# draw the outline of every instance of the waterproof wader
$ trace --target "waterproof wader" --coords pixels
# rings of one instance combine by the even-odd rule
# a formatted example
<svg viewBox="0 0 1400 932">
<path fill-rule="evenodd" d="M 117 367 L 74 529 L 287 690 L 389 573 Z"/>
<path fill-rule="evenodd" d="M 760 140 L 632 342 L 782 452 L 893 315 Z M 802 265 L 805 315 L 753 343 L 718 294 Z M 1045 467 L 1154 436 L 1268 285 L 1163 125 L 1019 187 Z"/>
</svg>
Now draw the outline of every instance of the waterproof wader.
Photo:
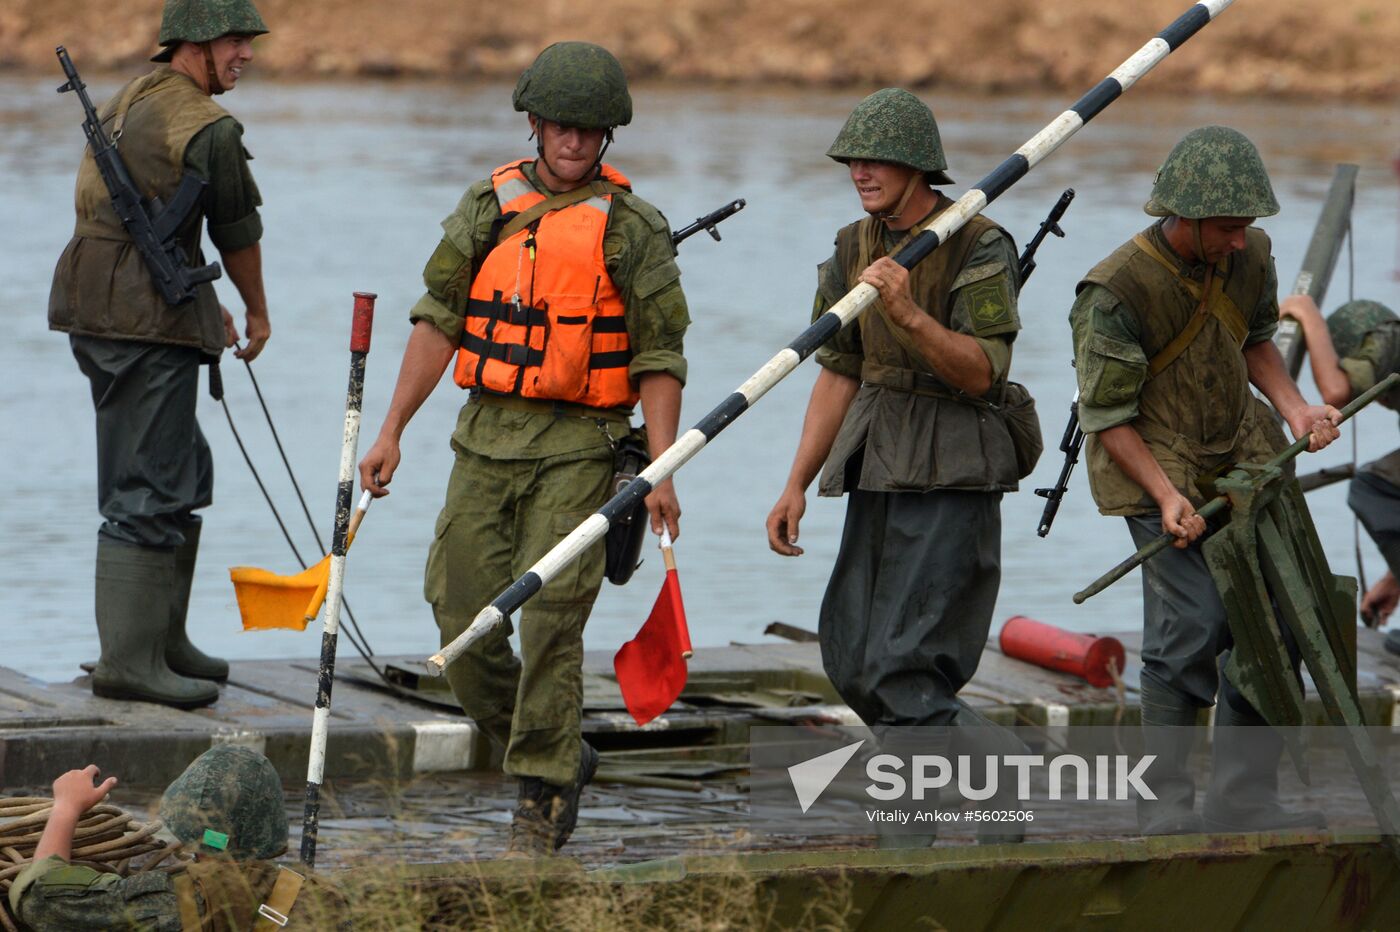
<svg viewBox="0 0 1400 932">
<path fill-rule="evenodd" d="M 103 654 L 93 675 L 93 692 L 106 697 L 158 702 L 184 707 L 204 706 L 218 698 L 217 688 L 185 677 L 227 678 L 227 663 L 198 652 L 185 635 L 185 619 L 198 542 L 199 517 L 192 512 L 212 501 L 213 470 L 211 453 L 196 420 L 200 352 L 193 348 L 71 335 L 72 352 L 89 382 L 96 416 L 99 508 L 105 520 L 99 531 L 95 610 Z"/>
<path fill-rule="evenodd" d="M 972 678 L 985 646 L 1000 581 L 1000 493 L 956 492 L 873 492 L 851 491 L 840 548 L 820 610 L 819 629 L 825 671 L 843 700 L 869 725 L 952 725 L 960 708 L 956 693 Z"/>
</svg>

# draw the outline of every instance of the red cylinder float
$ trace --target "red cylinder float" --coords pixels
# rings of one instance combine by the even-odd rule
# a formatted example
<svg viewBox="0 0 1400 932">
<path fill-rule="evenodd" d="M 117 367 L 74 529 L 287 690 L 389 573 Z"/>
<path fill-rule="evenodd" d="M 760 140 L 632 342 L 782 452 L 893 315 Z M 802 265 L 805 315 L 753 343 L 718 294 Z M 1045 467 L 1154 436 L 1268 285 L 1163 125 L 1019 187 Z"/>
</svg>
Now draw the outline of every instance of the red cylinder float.
<svg viewBox="0 0 1400 932">
<path fill-rule="evenodd" d="M 1046 668 L 1075 675 L 1098 687 L 1108 687 L 1114 682 L 1109 663 L 1115 664 L 1120 676 L 1124 668 L 1125 652 L 1122 643 L 1113 637 L 1074 633 L 1024 616 L 1014 616 L 1005 622 L 999 634 L 1000 648 L 1003 654 Z"/>
</svg>

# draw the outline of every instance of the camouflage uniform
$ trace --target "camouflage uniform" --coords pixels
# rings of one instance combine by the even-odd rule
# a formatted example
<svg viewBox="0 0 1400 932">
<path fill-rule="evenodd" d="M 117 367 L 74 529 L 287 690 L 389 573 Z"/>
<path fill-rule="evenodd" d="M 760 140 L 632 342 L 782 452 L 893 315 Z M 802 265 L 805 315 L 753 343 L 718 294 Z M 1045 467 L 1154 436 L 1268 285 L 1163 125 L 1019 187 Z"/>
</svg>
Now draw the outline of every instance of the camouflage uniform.
<svg viewBox="0 0 1400 932">
<path fill-rule="evenodd" d="M 818 489 L 823 496 L 851 495 L 839 553 L 821 608 L 819 627 L 825 668 L 841 697 L 871 725 L 952 725 L 962 708 L 955 695 L 975 673 L 986 638 L 1000 580 L 1000 498 L 1017 486 L 1015 455 L 1004 422 L 987 414 L 987 400 L 971 398 L 942 382 L 924 360 L 905 348 L 879 301 L 816 353 L 818 365 L 862 383 L 832 446 Z M 1016 251 L 1009 235 L 989 219 L 976 217 L 910 272 L 913 301 L 950 329 L 974 338 L 991 364 L 993 387 L 987 399 L 995 402 L 1010 365 L 1012 342 L 1018 329 Z M 947 184 L 946 164 L 931 111 L 907 91 L 885 88 L 865 100 L 854 111 L 827 155 L 839 160 L 880 159 L 923 169 L 927 180 Z M 860 273 L 877 258 L 894 254 L 905 237 L 871 216 L 839 231 L 834 256 L 820 266 L 813 320 L 857 285 Z M 952 202 L 940 194 L 932 214 L 946 210 Z"/>
<path fill-rule="evenodd" d="M 73 354 L 89 383 L 97 421 L 98 503 L 104 521 L 98 532 L 97 609 L 104 654 L 94 678 L 94 692 L 114 698 L 139 698 L 187 707 L 214 701 L 216 688 L 182 678 L 226 679 L 227 663 L 198 652 L 185 636 L 185 616 L 202 520 L 196 512 L 213 501 L 213 462 L 196 417 L 199 365 L 221 354 L 226 336 L 213 284 L 200 284 L 192 301 L 177 307 L 166 303 L 115 212 L 90 150 L 84 151 L 76 188 L 77 226 L 55 269 L 49 304 L 49 328 L 68 333 Z M 203 196 L 176 236 L 191 266 L 205 264 L 200 242 L 203 224 L 220 252 L 236 252 L 261 240 L 260 195 L 250 172 L 240 124 L 188 77 L 165 64 L 127 84 L 98 111 L 109 137 L 119 133 L 119 150 L 140 192 L 169 200 L 186 171 L 208 180 Z M 256 34 L 268 31 L 248 0 L 169 1 L 162 26 L 163 62 L 181 41 L 205 41 L 233 32 Z M 130 635 L 122 604 L 141 603 L 131 614 L 170 615 L 169 629 Z M 150 646 L 148 658 L 123 646 L 134 640 Z"/>
<path fill-rule="evenodd" d="M 551 414 L 548 402 L 474 394 L 461 411 L 451 440 L 456 459 L 425 571 L 425 598 L 432 604 L 443 645 L 465 631 L 476 614 L 609 498 L 615 443 L 630 431 L 625 415 L 564 405 Z M 509 622 L 478 642 L 446 670 L 449 682 L 463 708 L 493 740 L 506 748 L 505 772 L 563 787 L 574 783 L 580 768 L 582 631 L 604 576 L 604 548 L 600 542 L 544 587 L 522 611 L 520 660 L 511 652 Z M 604 265 L 623 298 L 632 357 L 627 372 L 633 381 L 649 373 L 666 373 L 685 383 L 683 336 L 690 321 L 665 218 L 648 203 L 630 192 L 614 197 L 603 240 Z M 471 186 L 443 225 L 445 235 L 424 269 L 427 292 L 410 312 L 411 321 L 431 321 L 455 346 L 461 341 L 473 276 L 492 248 L 501 210 L 489 178 Z M 549 117 L 552 105 L 583 113 L 601 106 L 593 97 L 540 103 L 530 97 L 550 88 L 578 86 L 577 73 L 557 76 L 532 68 L 517 87 L 517 108 Z M 545 196 L 551 194 L 528 162 L 522 169 L 528 181 Z M 630 98 L 624 112 L 609 113 L 608 126 L 630 119 Z M 590 125 L 579 118 L 555 121 Z"/>
<path fill-rule="evenodd" d="M 1097 439 L 1100 431 L 1131 424 L 1176 490 L 1199 508 L 1210 494 L 1212 478 L 1236 462 L 1267 460 L 1287 443 L 1269 408 L 1252 394 L 1243 349 L 1270 339 L 1278 326 L 1277 279 L 1267 234 L 1248 228 L 1244 248 L 1218 263 L 1208 278 L 1206 262 L 1183 259 L 1170 247 L 1160 221 L 1120 248 L 1083 278 L 1071 314 L 1090 487 L 1102 514 L 1124 516 L 1137 548 L 1160 536 L 1163 520 L 1154 500 L 1117 465 Z M 1147 774 L 1157 801 L 1138 800 L 1139 823 L 1145 833 L 1200 831 L 1201 821 L 1193 814 L 1194 782 L 1185 764 L 1198 708 L 1217 705 L 1216 722 L 1223 725 L 1263 724 L 1261 718 L 1216 666 L 1232 644 L 1225 609 L 1197 542 L 1185 549 L 1168 548 L 1143 564 L 1144 626 L 1140 701 L 1147 749 L 1158 757 Z M 1211 217 L 1256 217 L 1277 214 L 1278 206 L 1256 150 L 1243 135 L 1221 126 L 1195 130 L 1178 144 L 1160 170 L 1146 212 L 1187 223 Z M 1240 813 L 1241 787 L 1274 778 L 1266 754 L 1255 752 L 1249 762 L 1231 754 L 1229 741 L 1218 740 L 1206 816 L 1224 825 Z M 1273 793 L 1260 790 L 1261 810 L 1270 818 L 1282 818 Z M 1178 338 L 1201 309 L 1204 326 L 1183 346 Z M 1282 746 L 1271 732 L 1264 739 L 1271 753 Z"/>
<path fill-rule="evenodd" d="M 1369 301 L 1353 301 L 1336 310 L 1328 319 L 1328 327 L 1342 370 L 1346 374 L 1353 398 L 1368 390 L 1383 378 L 1400 370 L 1400 320 L 1385 306 Z M 1400 578 L 1400 448 L 1383 457 L 1361 467 L 1349 487 L 1348 503 L 1379 548 L 1391 573 Z M 1393 392 L 1381 401 L 1391 408 L 1400 407 L 1400 392 Z"/>
<path fill-rule="evenodd" d="M 54 856 L 27 866 L 16 878 L 8 896 L 15 915 L 36 932 L 80 932 L 129 929 L 144 932 L 186 932 L 224 930 L 243 932 L 254 927 L 260 905 L 268 902 L 283 870 L 269 860 L 286 851 L 288 831 L 281 786 L 269 761 L 248 750 L 224 745 L 204 753 L 168 788 L 161 801 L 160 816 L 175 839 L 200 856 L 174 873 L 155 871 L 122 877 Z M 344 932 L 352 928 L 345 900 L 333 887 L 312 874 L 287 910 L 287 932 Z"/>
</svg>

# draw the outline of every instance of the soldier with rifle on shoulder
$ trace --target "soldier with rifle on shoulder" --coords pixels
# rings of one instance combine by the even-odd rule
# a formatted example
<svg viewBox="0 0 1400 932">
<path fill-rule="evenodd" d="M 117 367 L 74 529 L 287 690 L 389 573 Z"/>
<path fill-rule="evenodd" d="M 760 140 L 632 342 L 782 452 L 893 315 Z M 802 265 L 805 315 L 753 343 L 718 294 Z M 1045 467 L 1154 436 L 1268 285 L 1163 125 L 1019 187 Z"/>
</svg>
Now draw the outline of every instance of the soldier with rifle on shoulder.
<svg viewBox="0 0 1400 932">
<path fill-rule="evenodd" d="M 199 244 L 204 225 L 245 305 L 247 342 L 235 355 L 248 362 L 258 357 L 271 333 L 261 271 L 259 193 L 250 173 L 240 125 L 213 98 L 234 88 L 253 57 L 252 40 L 269 31 L 250 0 L 166 0 L 159 38 L 158 68 L 129 82 L 89 118 L 90 146 L 83 156 L 76 185 L 77 227 L 55 270 L 49 305 L 49 328 L 67 333 L 80 369 L 89 381 L 97 420 L 98 500 L 104 521 L 98 533 L 95 597 L 101 655 L 90 681 L 96 696 L 195 708 L 216 701 L 229 664 L 196 649 L 186 634 L 186 615 L 201 529 L 199 510 L 212 502 L 214 463 L 196 419 L 199 365 L 213 361 L 238 339 L 231 314 L 220 305 L 210 281 L 220 273 L 217 265 L 205 266 Z M 59 49 L 71 89 L 90 107 L 72 61 Z"/>
</svg>

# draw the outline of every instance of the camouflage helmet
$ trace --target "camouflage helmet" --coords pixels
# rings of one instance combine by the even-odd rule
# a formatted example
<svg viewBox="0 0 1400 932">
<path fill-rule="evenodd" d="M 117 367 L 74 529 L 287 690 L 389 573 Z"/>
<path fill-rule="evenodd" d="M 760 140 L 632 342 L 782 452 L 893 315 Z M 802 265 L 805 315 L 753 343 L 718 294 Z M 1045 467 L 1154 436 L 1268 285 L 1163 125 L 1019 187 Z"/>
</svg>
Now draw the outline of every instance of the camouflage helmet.
<svg viewBox="0 0 1400 932">
<path fill-rule="evenodd" d="M 179 43 L 185 41 L 197 43 L 211 41 L 231 34 L 252 36 L 266 34 L 269 30 L 251 0 L 165 0 L 158 42 L 165 48 L 150 60 L 164 63 L 171 60 Z"/>
<path fill-rule="evenodd" d="M 1258 150 L 1248 138 L 1234 129 L 1218 125 L 1199 128 L 1187 134 L 1173 149 L 1156 174 L 1151 196 L 1144 209 L 1149 215 L 1202 219 L 1214 217 L 1258 218 L 1276 215 L 1280 209 Z"/>
<path fill-rule="evenodd" d="M 1343 358 L 1354 355 L 1359 350 L 1366 335 L 1384 323 L 1397 320 L 1397 315 L 1383 304 L 1368 300 L 1354 300 L 1338 308 L 1327 319 L 1328 330 L 1338 357 Z"/>
<path fill-rule="evenodd" d="M 566 41 L 552 44 L 543 50 L 519 78 L 513 94 L 514 109 L 565 125 L 593 129 L 608 129 L 630 123 L 632 116 L 632 103 L 621 64 L 609 51 L 596 44 L 579 41 Z"/>
<path fill-rule="evenodd" d="M 858 159 L 892 162 L 923 170 L 931 184 L 952 184 L 952 179 L 946 173 L 947 164 L 935 118 L 929 107 L 909 91 L 899 88 L 884 88 L 866 97 L 854 108 L 826 153 L 828 157 L 843 163 Z"/>
<path fill-rule="evenodd" d="M 221 852 L 237 860 L 269 859 L 285 851 L 288 843 L 288 826 L 281 783 L 273 766 L 264 756 L 242 747 L 222 744 L 203 753 L 167 788 L 160 802 L 159 815 L 169 831 L 180 841 L 204 853 Z"/>
</svg>

